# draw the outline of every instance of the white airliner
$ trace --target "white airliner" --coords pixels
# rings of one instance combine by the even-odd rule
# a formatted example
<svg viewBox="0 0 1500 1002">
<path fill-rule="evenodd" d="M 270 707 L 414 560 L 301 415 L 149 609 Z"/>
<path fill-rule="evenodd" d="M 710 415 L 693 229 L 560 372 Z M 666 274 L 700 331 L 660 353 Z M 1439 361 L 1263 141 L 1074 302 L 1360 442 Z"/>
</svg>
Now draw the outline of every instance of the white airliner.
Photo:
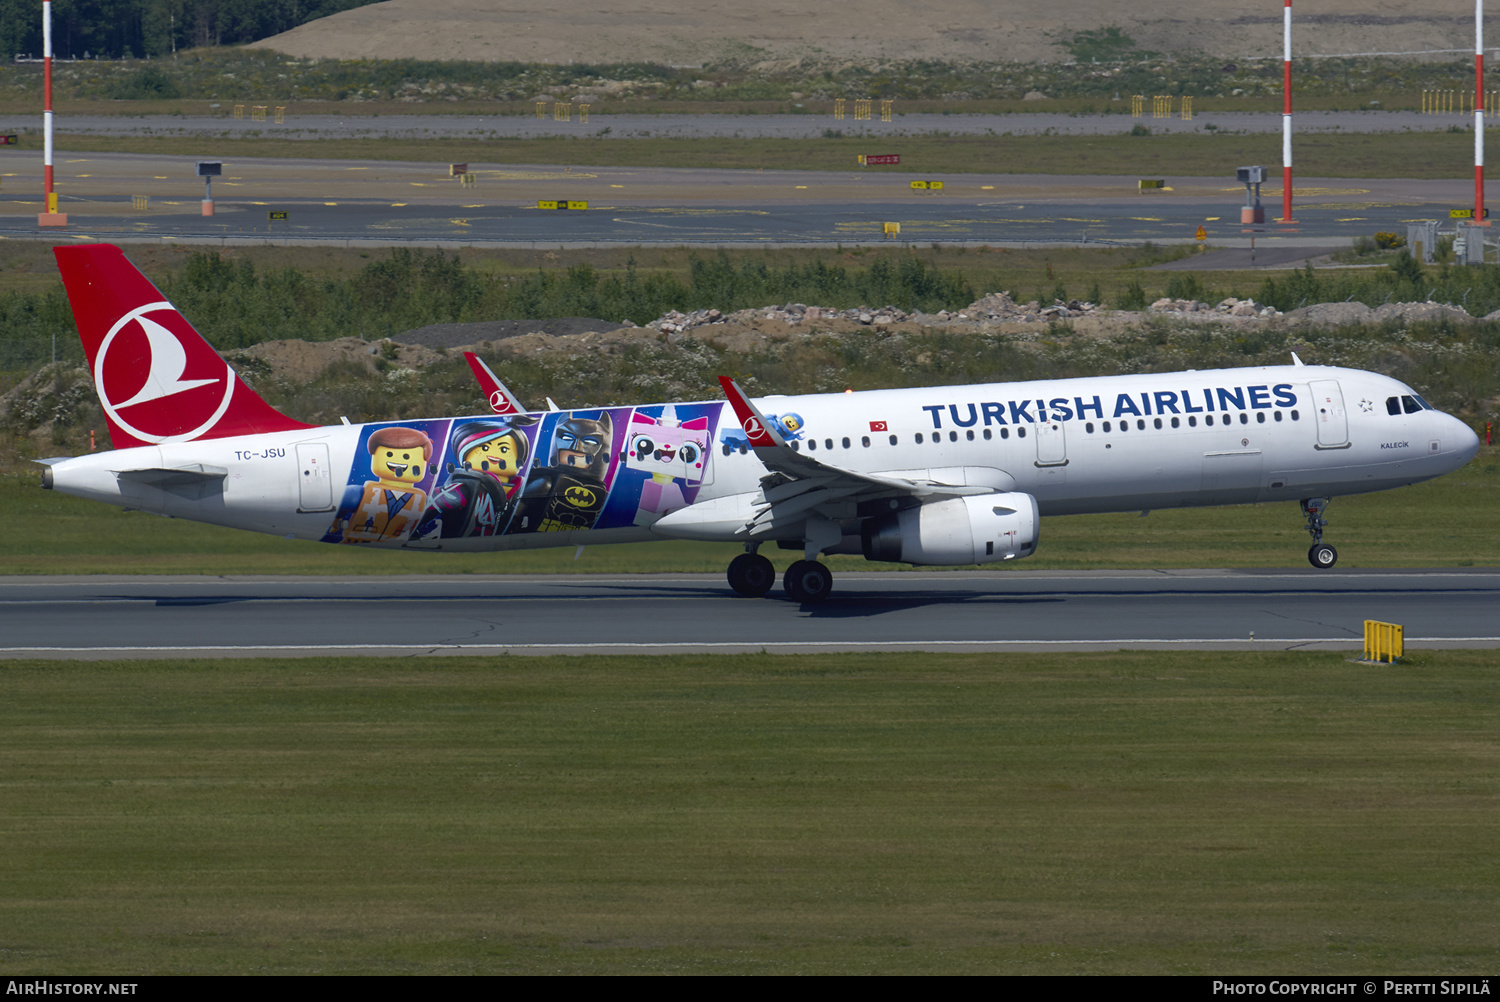
<svg viewBox="0 0 1500 1002">
<path fill-rule="evenodd" d="M 774 585 L 775 569 L 758 550 L 765 543 L 802 551 L 782 577 L 787 595 L 805 603 L 826 598 L 833 582 L 820 553 L 862 553 L 867 559 L 925 565 L 983 564 L 1027 557 L 1039 546 L 1039 516 L 1300 500 L 1317 568 L 1333 566 L 1337 552 L 1321 540 L 1330 498 L 1412 484 L 1456 470 L 1477 454 L 1478 436 L 1395 379 L 1371 372 L 1301 364 L 1278 366 L 749 399 L 732 379 L 720 379 L 728 400 L 528 412 L 481 362 L 475 369 L 496 414 L 315 427 L 287 418 L 255 394 L 115 246 L 60 247 L 56 253 L 116 451 L 45 461 L 44 487 L 120 506 L 324 543 L 445 551 L 494 550 L 677 538 L 744 543 L 728 570 L 729 585 L 741 595 L 762 596 Z"/>
</svg>

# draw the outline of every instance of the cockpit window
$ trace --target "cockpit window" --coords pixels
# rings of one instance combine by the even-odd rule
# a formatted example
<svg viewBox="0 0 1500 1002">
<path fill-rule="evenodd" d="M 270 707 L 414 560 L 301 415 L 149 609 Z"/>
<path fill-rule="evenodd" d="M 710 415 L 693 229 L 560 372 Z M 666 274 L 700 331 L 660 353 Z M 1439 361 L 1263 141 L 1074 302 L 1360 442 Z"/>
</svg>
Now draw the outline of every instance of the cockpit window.
<svg viewBox="0 0 1500 1002">
<path fill-rule="evenodd" d="M 1401 412 L 1400 398 L 1396 396 L 1387 397 L 1386 404 L 1388 414 L 1394 416 L 1399 416 Z"/>
<path fill-rule="evenodd" d="M 1405 413 L 1411 414 L 1418 412 L 1423 409 L 1415 396 L 1408 395 L 1402 395 L 1402 402 Z"/>
</svg>

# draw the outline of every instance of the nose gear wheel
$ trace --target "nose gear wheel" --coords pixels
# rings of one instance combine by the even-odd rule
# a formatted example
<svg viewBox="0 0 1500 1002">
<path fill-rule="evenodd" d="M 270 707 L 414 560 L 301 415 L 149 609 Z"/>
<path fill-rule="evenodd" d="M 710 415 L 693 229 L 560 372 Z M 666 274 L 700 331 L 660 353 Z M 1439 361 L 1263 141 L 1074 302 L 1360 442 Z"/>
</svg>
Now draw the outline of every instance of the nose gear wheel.
<svg viewBox="0 0 1500 1002">
<path fill-rule="evenodd" d="M 1333 546 L 1322 543 L 1323 530 L 1328 523 L 1323 516 L 1331 498 L 1311 498 L 1301 500 L 1301 507 L 1305 517 L 1307 530 L 1312 538 L 1313 544 L 1308 553 L 1309 562 L 1315 567 L 1321 569 L 1331 568 L 1336 563 L 1338 555 L 1336 550 Z"/>
</svg>

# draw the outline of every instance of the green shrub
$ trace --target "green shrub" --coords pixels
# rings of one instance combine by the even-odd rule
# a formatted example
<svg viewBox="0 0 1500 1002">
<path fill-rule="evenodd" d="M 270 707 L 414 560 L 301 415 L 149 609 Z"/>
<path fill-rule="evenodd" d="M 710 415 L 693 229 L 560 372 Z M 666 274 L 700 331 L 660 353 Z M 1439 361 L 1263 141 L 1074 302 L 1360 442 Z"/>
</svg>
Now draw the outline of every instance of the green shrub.
<svg viewBox="0 0 1500 1002">
<path fill-rule="evenodd" d="M 1143 310 L 1146 306 L 1146 296 L 1144 290 L 1138 281 L 1132 280 L 1127 286 L 1119 300 L 1119 308 L 1123 310 Z"/>
</svg>

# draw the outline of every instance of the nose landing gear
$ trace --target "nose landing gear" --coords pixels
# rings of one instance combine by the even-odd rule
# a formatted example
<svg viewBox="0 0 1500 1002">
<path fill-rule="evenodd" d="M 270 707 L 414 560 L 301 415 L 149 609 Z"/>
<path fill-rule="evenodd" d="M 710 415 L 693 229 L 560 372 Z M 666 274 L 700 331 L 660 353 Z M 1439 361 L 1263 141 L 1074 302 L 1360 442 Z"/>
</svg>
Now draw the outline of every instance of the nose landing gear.
<svg viewBox="0 0 1500 1002">
<path fill-rule="evenodd" d="M 1333 567 L 1338 558 L 1337 550 L 1332 546 L 1322 542 L 1323 529 L 1328 524 L 1323 514 L 1332 499 L 1326 498 L 1302 499 L 1301 505 L 1306 521 L 1306 527 L 1313 540 L 1313 544 L 1308 553 L 1308 559 L 1312 566 L 1319 569 L 1327 569 Z"/>
</svg>

